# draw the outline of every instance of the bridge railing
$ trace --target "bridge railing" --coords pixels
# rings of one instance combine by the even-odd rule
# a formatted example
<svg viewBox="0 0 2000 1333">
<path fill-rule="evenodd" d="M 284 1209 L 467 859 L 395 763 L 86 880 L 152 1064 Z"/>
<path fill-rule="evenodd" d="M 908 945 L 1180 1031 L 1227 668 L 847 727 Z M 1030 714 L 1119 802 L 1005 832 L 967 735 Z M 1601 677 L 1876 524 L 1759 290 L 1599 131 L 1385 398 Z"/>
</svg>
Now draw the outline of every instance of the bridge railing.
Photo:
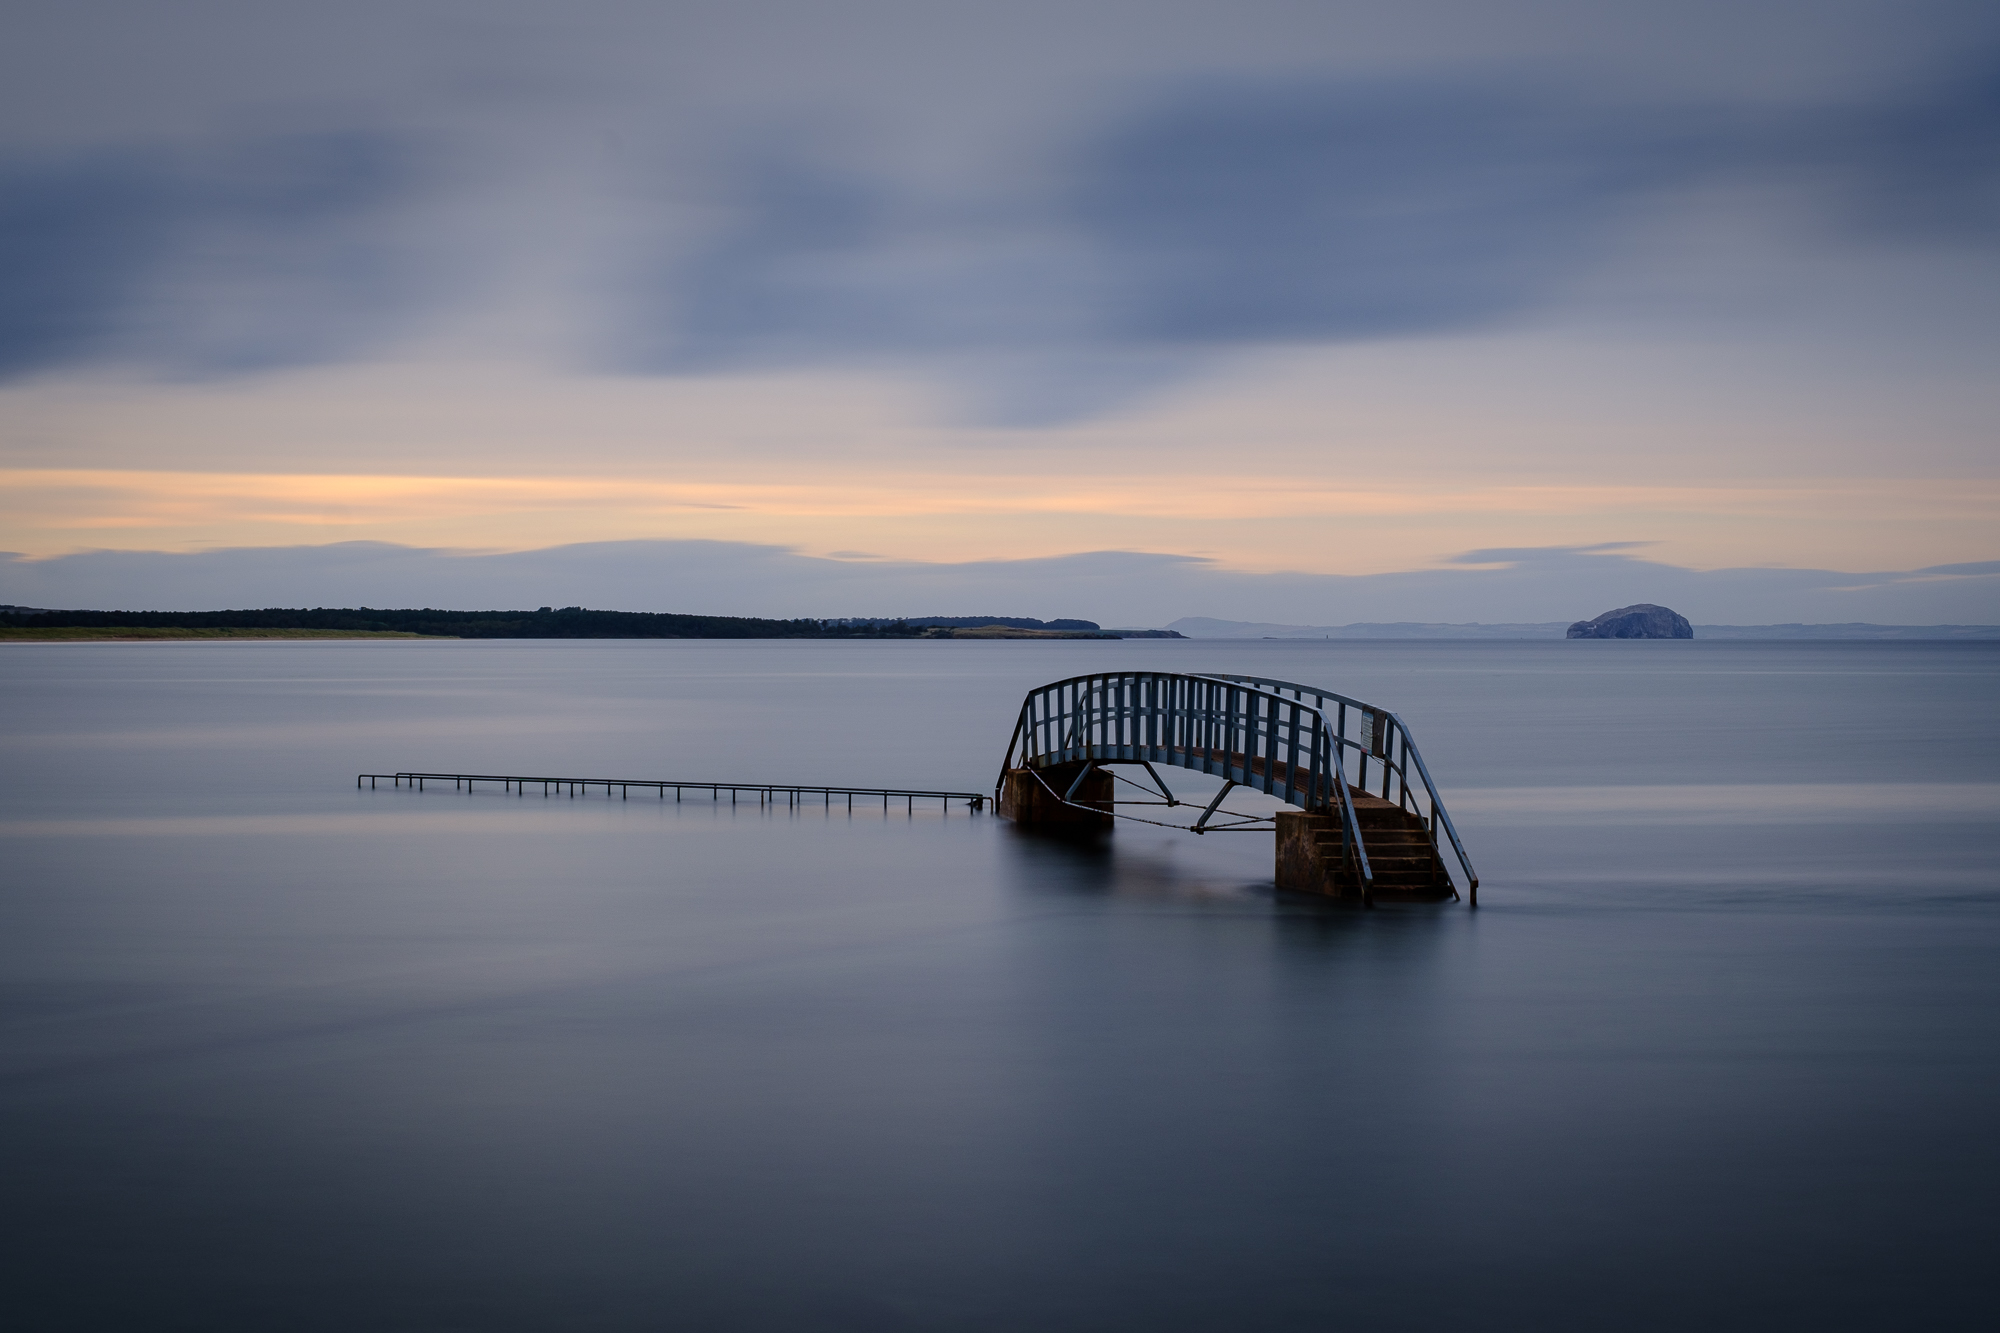
<svg viewBox="0 0 2000 1333">
<path fill-rule="evenodd" d="M 1025 697 L 1003 764 L 1000 782 L 1015 764 L 1032 769 L 1077 762 L 1164 764 L 1224 777 L 1227 782 L 1261 791 L 1313 813 L 1337 813 L 1344 861 L 1368 894 L 1374 882 L 1355 809 L 1339 733 L 1323 709 L 1297 695 L 1291 698 L 1248 681 L 1214 676 L 1135 671 L 1088 674 L 1040 686 Z"/>
<path fill-rule="evenodd" d="M 1448 841 L 1475 896 L 1479 880 L 1407 725 L 1398 714 L 1316 687 L 1267 678 L 1216 673 L 1211 678 L 1249 685 L 1303 702 L 1309 698 L 1330 724 L 1336 753 L 1352 749 L 1356 756 L 1356 786 L 1366 793 L 1371 788 L 1371 760 L 1379 795 L 1422 818 L 1436 845 L 1440 832 Z"/>
</svg>

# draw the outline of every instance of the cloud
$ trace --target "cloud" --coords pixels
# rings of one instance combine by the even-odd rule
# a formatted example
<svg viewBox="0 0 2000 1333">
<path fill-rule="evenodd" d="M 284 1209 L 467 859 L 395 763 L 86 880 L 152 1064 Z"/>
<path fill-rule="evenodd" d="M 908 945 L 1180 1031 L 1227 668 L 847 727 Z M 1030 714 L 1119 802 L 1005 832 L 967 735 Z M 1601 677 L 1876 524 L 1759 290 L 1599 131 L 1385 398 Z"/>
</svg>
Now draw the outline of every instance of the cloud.
<svg viewBox="0 0 2000 1333">
<path fill-rule="evenodd" d="M 2000 244 L 2000 56 L 1990 54 L 1962 72 L 1939 79 L 1918 94 L 1812 119 L 1788 148 L 1795 160 L 1827 190 L 1826 202 L 1845 226 L 1862 236 L 1910 244 L 1940 244 L 1988 249 Z"/>
<path fill-rule="evenodd" d="M 986 194 L 952 197 L 832 159 L 761 148 L 737 158 L 716 182 L 726 220 L 704 243 L 645 268 L 634 285 L 633 325 L 616 358 L 623 368 L 670 373 L 807 365 L 912 364 L 987 392 L 983 414 L 1039 419 L 1086 414 L 1191 372 L 1218 352 L 1251 345 L 1379 339 L 1481 328 L 1537 307 L 1600 244 L 1617 215 L 1636 195 L 1712 166 L 1698 146 L 1608 117 L 1601 109 L 1502 84 L 1297 79 L 1209 82 L 1166 91 L 1057 149 L 1043 168 Z"/>
<path fill-rule="evenodd" d="M 1933 566 L 1914 571 L 1915 575 L 1958 576 L 1977 576 L 2000 575 L 2000 561 L 1987 561 Z"/>
<path fill-rule="evenodd" d="M 1617 208 L 1636 191 L 1674 180 L 1703 165 L 1696 155 L 1654 142 L 1583 107 L 1512 88 L 1418 81 L 1316 82 L 1233 82 L 1193 88 L 1145 108 L 1080 158 L 1066 201 L 1097 258 L 1113 274 L 1107 332 L 1140 341 L 1199 344 L 1367 339 L 1476 328 L 1531 308 L 1599 241 Z"/>
<path fill-rule="evenodd" d="M 577 170 L 520 120 L 463 131 L 480 180 L 446 173 L 412 135 L 351 128 L 0 157 L 0 378 L 109 361 L 194 377 L 355 358 L 427 317 L 488 337 L 481 314 L 533 287 L 551 339 L 583 326 L 593 359 L 627 373 L 680 375 L 855 367 L 914 374 L 954 386 L 975 419 L 1030 425 L 1090 416 L 1188 378 L 1242 349 L 1461 334 L 1506 326 L 1571 300 L 1595 265 L 1653 263 L 1634 247 L 1692 193 L 1740 185 L 1819 238 L 1986 253 L 2000 243 L 2000 60 L 1982 58 L 1903 92 L 1816 106 L 1635 102 L 1593 93 L 1583 81 L 1497 70 L 1371 78 L 1295 73 L 1154 81 L 1081 115 L 1050 117 L 1037 145 L 1008 144 L 948 175 L 899 164 L 886 146 L 803 132 L 745 140 L 741 111 L 713 117 L 720 167 L 695 173 L 681 130 L 655 132 L 658 157 L 621 154 Z M 442 201 L 460 224 L 450 247 L 415 243 L 427 208 Z M 467 293 L 464 270 L 477 264 L 484 290 Z M 545 106 L 532 123 L 557 125 L 565 112 Z M 647 134 L 636 106 L 621 133 Z"/>
<path fill-rule="evenodd" d="M 1464 552 L 1448 557 L 1446 563 L 1457 565 L 1502 565 L 1510 567 L 1529 562 L 1547 563 L 1566 560 L 1574 556 L 1619 553 L 1642 548 L 1657 543 L 1634 541 L 1621 541 L 1579 545 L 1514 548 L 1486 548 Z"/>
<path fill-rule="evenodd" d="M 832 617 L 991 614 L 1083 618 L 1116 625 L 1162 625 L 1184 616 L 1320 625 L 1360 622 L 1568 622 L 1639 601 L 1668 605 L 1700 623 L 2000 624 L 2000 562 L 1981 562 L 1990 572 L 1950 578 L 1913 578 L 1913 572 L 1865 573 L 1779 569 L 1692 570 L 1584 547 L 1518 551 L 1504 568 L 1464 566 L 1356 576 L 1234 572 L 1202 558 L 1166 553 L 1103 551 L 1037 559 L 958 563 L 814 558 L 777 546 L 715 541 L 634 541 L 580 544 L 523 552 L 476 554 L 366 542 L 300 547 L 230 549 L 190 554 L 102 551 L 38 560 L 0 557 L 0 602 L 34 606 L 180 610 L 267 606 L 358 605 L 503 609 L 552 605 L 713 614 Z"/>
<path fill-rule="evenodd" d="M 1608 256 L 1643 263 L 1628 247 L 1640 230 L 1700 191 L 1742 187 L 1782 201 L 1785 226 L 1809 216 L 1819 237 L 1992 248 L 2000 242 L 2000 60 L 1875 102 L 1783 109 L 1715 105 L 1633 106 L 1548 79 L 1267 77 L 1189 82 L 1162 89 L 1052 151 L 1041 170 L 955 197 L 836 159 L 761 149 L 738 158 L 716 183 L 727 220 L 702 245 L 644 268 L 628 367 L 674 374 L 727 368 L 894 363 L 975 387 L 984 414 L 1037 420 L 1087 414 L 1196 371 L 1218 355 L 1248 347 L 1460 334 L 1508 324 L 1564 300 L 1582 273 Z"/>
<path fill-rule="evenodd" d="M 174 373 L 195 376 L 344 358 L 395 328 L 410 309 L 414 275 L 393 238 L 392 215 L 417 189 L 409 149 L 380 135 L 332 133 L 259 139 L 193 150 L 131 149 L 0 161 L 0 379 L 63 365 L 110 360 L 137 361 Z"/>
<path fill-rule="evenodd" d="M 807 367 L 916 369 L 954 385 L 972 417 L 1002 424 L 1031 425 L 1086 416 L 1171 381 L 1189 368 L 1185 353 L 1124 343 L 1104 329 L 1103 269 L 1089 242 L 1045 198 L 1021 182 L 979 198 L 945 198 L 906 181 L 788 147 L 759 149 L 733 161 L 712 184 L 727 221 L 689 250 L 667 244 L 643 262 L 605 349 L 613 367 L 633 373 L 688 374 Z"/>
</svg>

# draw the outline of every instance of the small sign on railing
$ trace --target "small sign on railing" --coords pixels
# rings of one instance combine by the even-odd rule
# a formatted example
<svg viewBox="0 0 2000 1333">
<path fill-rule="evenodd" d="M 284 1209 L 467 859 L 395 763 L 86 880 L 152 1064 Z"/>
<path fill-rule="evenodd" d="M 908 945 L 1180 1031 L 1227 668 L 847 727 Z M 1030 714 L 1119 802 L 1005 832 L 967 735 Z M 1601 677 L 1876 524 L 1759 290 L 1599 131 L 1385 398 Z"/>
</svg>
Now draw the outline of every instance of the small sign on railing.
<svg viewBox="0 0 2000 1333">
<path fill-rule="evenodd" d="M 1361 710 L 1361 744 L 1371 755 L 1386 758 L 1389 724 L 1387 715 L 1365 707 Z"/>
</svg>

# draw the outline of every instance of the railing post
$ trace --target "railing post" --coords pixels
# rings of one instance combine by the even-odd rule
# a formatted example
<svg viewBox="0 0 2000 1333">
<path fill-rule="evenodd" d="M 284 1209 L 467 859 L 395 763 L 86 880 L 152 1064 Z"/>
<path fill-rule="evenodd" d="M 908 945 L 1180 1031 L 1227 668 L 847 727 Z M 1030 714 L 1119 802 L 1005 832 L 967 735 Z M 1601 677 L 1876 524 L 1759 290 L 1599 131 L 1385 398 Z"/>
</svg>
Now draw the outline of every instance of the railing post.
<svg viewBox="0 0 2000 1333">
<path fill-rule="evenodd" d="M 1368 784 L 1368 762 L 1372 745 L 1372 723 L 1367 720 L 1372 714 L 1372 710 L 1364 710 L 1364 731 L 1368 742 L 1357 746 L 1360 755 L 1357 773 L 1357 788 L 1365 794 Z"/>
<path fill-rule="evenodd" d="M 1295 701 L 1289 708 L 1289 731 L 1286 762 L 1287 766 L 1287 800 L 1296 803 L 1296 776 L 1299 746 L 1300 707 Z"/>
<path fill-rule="evenodd" d="M 1235 757 L 1242 742 L 1239 736 L 1239 716 L 1236 687 L 1232 684 L 1225 686 L 1219 715 L 1221 724 L 1225 779 L 1231 777 Z M 1247 753 L 1245 759 L 1245 769 L 1248 765 Z"/>
</svg>

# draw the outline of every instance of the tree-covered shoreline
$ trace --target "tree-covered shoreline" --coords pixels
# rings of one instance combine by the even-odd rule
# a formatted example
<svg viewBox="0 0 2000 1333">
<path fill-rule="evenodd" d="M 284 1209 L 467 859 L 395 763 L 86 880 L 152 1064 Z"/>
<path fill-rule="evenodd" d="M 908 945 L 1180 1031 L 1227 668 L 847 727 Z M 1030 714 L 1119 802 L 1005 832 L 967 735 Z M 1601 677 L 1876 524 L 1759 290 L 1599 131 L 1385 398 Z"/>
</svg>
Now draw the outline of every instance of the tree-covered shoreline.
<svg viewBox="0 0 2000 1333">
<path fill-rule="evenodd" d="M 6 609 L 0 612 L 0 627 L 27 629 L 97 629 L 323 631 L 354 633 L 396 633 L 463 638 L 701 638 L 900 639 L 924 637 L 928 631 L 899 621 L 882 624 L 851 624 L 805 618 L 786 620 L 760 618 L 591 610 L 579 607 L 526 610 L 459 611 L 430 608 L 381 609 L 363 608 L 270 608 L 187 612 Z"/>
</svg>

